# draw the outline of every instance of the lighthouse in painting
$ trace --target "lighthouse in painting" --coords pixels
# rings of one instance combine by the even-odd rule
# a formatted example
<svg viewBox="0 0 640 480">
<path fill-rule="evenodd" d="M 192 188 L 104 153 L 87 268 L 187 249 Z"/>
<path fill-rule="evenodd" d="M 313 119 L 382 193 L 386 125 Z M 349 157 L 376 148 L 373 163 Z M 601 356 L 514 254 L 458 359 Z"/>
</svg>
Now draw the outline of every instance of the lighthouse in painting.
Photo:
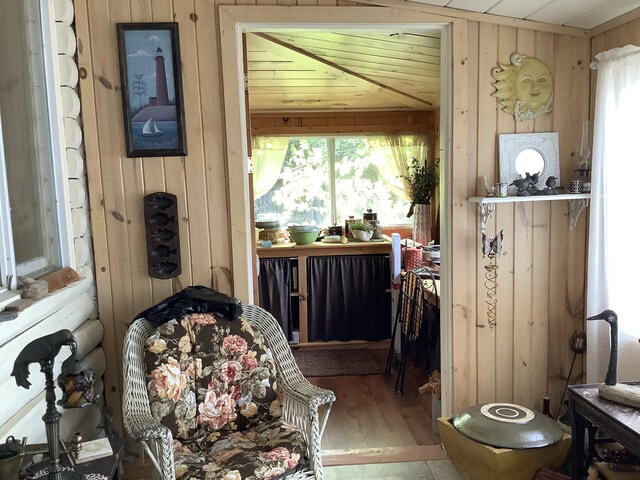
<svg viewBox="0 0 640 480">
<path fill-rule="evenodd" d="M 156 48 L 154 56 L 147 54 L 147 62 L 155 61 L 155 75 L 150 75 L 153 71 L 153 67 L 149 68 L 149 77 L 155 76 L 155 96 L 148 96 L 148 104 L 138 111 L 132 118 L 132 122 L 141 122 L 145 125 L 142 131 L 142 136 L 159 136 L 162 132 L 155 123 L 160 122 L 175 122 L 177 117 L 175 104 L 170 103 L 164 52 L 160 47 Z"/>
<path fill-rule="evenodd" d="M 169 105 L 168 93 L 166 77 L 164 53 L 159 46 L 156 51 L 155 61 L 156 63 L 156 106 L 162 106 Z"/>
</svg>

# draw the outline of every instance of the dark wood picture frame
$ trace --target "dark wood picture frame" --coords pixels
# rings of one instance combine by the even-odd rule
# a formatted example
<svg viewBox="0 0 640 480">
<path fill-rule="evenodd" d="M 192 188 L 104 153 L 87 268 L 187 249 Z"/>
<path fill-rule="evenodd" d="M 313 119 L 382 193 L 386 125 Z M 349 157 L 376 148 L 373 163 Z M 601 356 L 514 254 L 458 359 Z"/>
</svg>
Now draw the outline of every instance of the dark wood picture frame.
<svg viewBox="0 0 640 480">
<path fill-rule="evenodd" d="M 178 22 L 166 22 L 164 23 L 117 23 L 117 34 L 123 103 L 123 115 L 127 157 L 148 157 L 181 156 L 187 155 L 179 42 Z"/>
</svg>

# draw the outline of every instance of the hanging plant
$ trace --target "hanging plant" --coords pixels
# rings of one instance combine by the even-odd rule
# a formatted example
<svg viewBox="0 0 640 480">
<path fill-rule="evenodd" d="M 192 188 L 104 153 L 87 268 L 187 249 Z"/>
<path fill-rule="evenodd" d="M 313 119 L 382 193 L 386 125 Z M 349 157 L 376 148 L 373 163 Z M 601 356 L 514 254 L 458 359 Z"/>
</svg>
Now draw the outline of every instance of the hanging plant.
<svg viewBox="0 0 640 480">
<path fill-rule="evenodd" d="M 438 184 L 439 178 L 438 167 L 437 162 L 429 164 L 426 159 L 421 163 L 417 158 L 412 157 L 408 170 L 408 175 L 400 175 L 401 178 L 405 179 L 408 183 L 409 190 L 408 194 L 412 203 L 411 204 L 407 217 L 411 217 L 414 212 L 414 208 L 416 204 L 429 204 L 432 197 Z"/>
</svg>

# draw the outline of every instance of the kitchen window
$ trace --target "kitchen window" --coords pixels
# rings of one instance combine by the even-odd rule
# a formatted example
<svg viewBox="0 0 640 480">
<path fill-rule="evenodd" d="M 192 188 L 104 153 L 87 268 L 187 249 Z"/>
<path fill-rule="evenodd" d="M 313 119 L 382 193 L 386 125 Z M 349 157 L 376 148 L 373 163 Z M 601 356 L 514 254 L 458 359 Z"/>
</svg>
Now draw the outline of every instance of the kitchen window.
<svg viewBox="0 0 640 480">
<path fill-rule="evenodd" d="M 69 263 L 69 244 L 65 229 L 60 228 L 67 216 L 64 189 L 63 163 L 65 149 L 61 132 L 62 115 L 59 108 L 59 95 L 54 68 L 57 56 L 52 29 L 54 23 L 49 1 L 31 0 L 5 0 L 0 3 L 0 128 L 0 265 L 0 287 L 15 286 L 17 275 L 27 275 L 33 277 L 55 270 Z"/>
<path fill-rule="evenodd" d="M 412 157 L 426 158 L 426 137 L 417 135 L 374 136 L 353 136 L 272 137 L 262 136 L 253 138 L 252 153 L 254 172 L 254 201 L 256 220 L 278 219 L 282 225 L 293 224 L 341 225 L 349 215 L 359 219 L 368 208 L 377 213 L 378 219 L 385 225 L 400 225 L 413 223 L 406 216 L 409 206 L 401 174 L 406 174 L 406 166 Z"/>
</svg>

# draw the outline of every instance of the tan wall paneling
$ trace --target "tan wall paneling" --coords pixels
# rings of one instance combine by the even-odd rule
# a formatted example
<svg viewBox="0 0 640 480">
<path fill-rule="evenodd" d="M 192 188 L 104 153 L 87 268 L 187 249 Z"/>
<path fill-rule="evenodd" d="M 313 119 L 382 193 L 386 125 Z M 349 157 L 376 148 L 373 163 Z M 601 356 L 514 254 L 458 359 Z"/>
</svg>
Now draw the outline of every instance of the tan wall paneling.
<svg viewBox="0 0 640 480">
<path fill-rule="evenodd" d="M 476 75 L 478 92 L 472 115 L 477 126 L 477 159 L 475 171 L 476 176 L 486 176 L 488 182 L 491 186 L 498 181 L 496 162 L 497 103 L 491 95 L 494 89 L 490 72 L 495 65 L 494 60 L 498 53 L 498 35 L 499 29 L 498 25 L 480 24 L 473 41 L 473 45 L 480 45 Z M 500 323 L 497 329 L 490 329 L 486 319 L 487 305 L 485 301 L 485 266 L 489 261 L 476 254 L 476 281 L 472 293 L 476 295 L 476 311 L 477 353 L 478 370 L 484 372 L 482 381 L 478 381 L 478 401 L 483 403 L 492 401 L 496 396 L 496 376 L 499 368 L 508 367 L 511 363 L 504 365 L 496 363 L 496 343 L 497 333 L 502 331 L 503 327 Z M 476 250 L 481 247 L 478 220 L 474 218 L 474 245 Z M 495 213 L 487 225 L 487 235 L 492 236 L 496 234 Z M 479 111 L 485 112 L 481 122 L 478 113 Z M 473 213 L 477 215 L 477 207 L 472 206 Z M 503 378 L 511 377 L 500 372 Z M 484 195 L 482 189 L 478 194 Z"/>
<path fill-rule="evenodd" d="M 514 230 L 514 204 L 501 206 L 496 209 L 494 230 L 489 233 L 493 236 L 503 229 L 505 236 L 503 249 L 506 254 L 496 261 L 499 266 L 498 275 L 498 296 L 496 338 L 496 399 L 500 401 L 513 401 L 514 347 L 513 343 L 514 329 L 513 309 L 514 301 L 514 251 L 515 247 Z M 494 67 L 499 62 L 508 63 L 517 43 L 517 29 L 510 27 L 498 26 L 498 55 L 494 62 Z M 496 143 L 498 133 L 514 133 L 516 129 L 513 117 L 501 111 L 498 104 L 496 122 Z M 499 169 L 496 165 L 495 171 L 499 180 Z M 481 286 L 481 295 L 486 295 L 485 289 Z M 499 153 L 496 146 L 496 164 Z"/>
<path fill-rule="evenodd" d="M 120 419 L 121 348 L 126 328 L 135 314 L 185 286 L 196 284 L 208 285 L 227 293 L 232 293 L 225 161 L 223 157 L 224 133 L 222 121 L 217 22 L 217 9 L 213 1 L 177 2 L 170 0 L 112 0 L 101 2 L 78 0 L 76 7 L 76 28 L 81 78 L 80 84 L 85 138 L 92 228 L 96 265 L 96 276 L 101 320 L 105 323 L 105 351 L 109 368 L 105 379 L 107 403 L 116 407 L 115 416 Z M 125 154 L 119 68 L 117 56 L 116 22 L 162 22 L 179 21 L 188 150 L 188 157 L 127 158 Z M 174 281 L 151 279 L 147 274 L 146 250 L 142 200 L 145 195 L 157 191 L 167 191 L 178 196 L 183 273 Z"/>
<path fill-rule="evenodd" d="M 493 332 L 487 325 L 484 278 L 487 259 L 483 259 L 480 250 L 480 218 L 476 205 L 472 206 L 475 216 L 468 233 L 476 261 L 473 273 L 469 273 L 469 306 L 476 308 L 475 329 L 466 333 L 474 338 L 477 359 L 474 366 L 478 397 L 468 399 L 468 404 L 492 401 L 511 401 L 541 410 L 543 396 L 549 391 L 554 409 L 559 405 L 563 377 L 567 374 L 570 360 L 569 339 L 574 329 L 582 326 L 586 232 L 585 213 L 574 231 L 568 231 L 568 205 L 562 202 L 499 204 L 487 226 L 487 235 L 492 236 L 504 229 L 503 256 L 498 258 L 498 293 L 497 324 Z M 587 118 L 589 77 L 584 67 L 588 62 L 588 38 L 490 24 L 483 21 L 476 30 L 474 22 L 468 22 L 468 66 L 477 70 L 469 87 L 468 101 L 470 117 L 466 125 L 477 132 L 468 132 L 469 182 L 485 175 L 491 184 L 498 180 L 497 134 L 559 131 L 561 151 L 560 157 L 562 184 L 566 186 L 573 175 L 571 148 L 578 133 L 580 120 Z M 553 113 L 527 122 L 514 122 L 513 117 L 501 111 L 493 94 L 494 88 L 490 70 L 500 62 L 510 64 L 510 57 L 515 51 L 540 58 L 548 64 L 555 76 L 556 97 Z M 456 371 L 463 363 L 455 350 L 469 348 L 468 342 L 454 336 L 454 367 Z M 458 251 L 454 242 L 454 260 Z"/>
<path fill-rule="evenodd" d="M 473 101 L 475 89 L 470 90 L 467 81 L 469 68 L 468 59 L 469 51 L 467 25 L 467 20 L 455 20 L 453 24 L 452 39 L 453 48 L 452 57 L 453 78 L 452 167 L 452 195 L 453 207 L 452 256 L 454 260 L 451 266 L 452 278 L 452 289 L 451 296 L 453 304 L 452 319 L 453 351 L 453 407 L 454 411 L 476 402 L 477 394 L 476 378 L 477 374 L 475 352 L 475 334 L 473 310 L 469 311 L 469 289 L 474 287 L 468 271 L 475 235 L 472 219 L 475 213 L 473 205 L 468 205 L 466 199 L 470 196 L 467 183 L 471 172 L 475 175 L 475 159 L 471 159 L 468 150 L 468 132 L 469 100 Z"/>
<path fill-rule="evenodd" d="M 102 2 L 76 1 L 76 23 L 81 79 L 80 83 L 100 318 L 105 323 L 106 385 L 107 404 L 114 406 L 119 419 L 121 351 L 126 326 L 137 312 L 184 285 L 205 284 L 231 294 L 230 220 L 229 216 L 217 6 L 227 2 L 204 0 L 189 2 L 165 0 L 110 0 Z M 584 212 L 575 231 L 568 232 L 567 205 L 557 201 L 521 207 L 516 204 L 498 206 L 486 230 L 489 236 L 504 228 L 504 256 L 499 258 L 498 325 L 492 332 L 486 324 L 484 264 L 480 249 L 480 221 L 477 206 L 466 201 L 475 194 L 478 176 L 486 175 L 490 183 L 497 181 L 497 133 L 560 131 L 562 182 L 565 186 L 572 173 L 571 146 L 580 128 L 577 118 L 587 113 L 589 101 L 589 40 L 584 36 L 455 19 L 454 95 L 453 202 L 453 259 L 454 409 L 491 400 L 516 401 L 538 409 L 547 388 L 557 403 L 569 359 L 568 340 L 573 329 L 581 325 L 586 227 Z M 179 21 L 189 155 L 185 157 L 130 159 L 125 156 L 115 22 Z M 546 117 L 516 125 L 512 117 L 498 109 L 489 72 L 499 62 L 507 63 L 514 50 L 544 58 L 556 77 L 555 111 Z M 177 195 L 180 207 L 183 273 L 177 282 L 150 280 L 146 273 L 142 196 L 162 189 Z M 296 0 L 258 0 L 258 5 L 296 4 Z M 336 5 L 335 0 L 298 1 L 298 4 Z M 269 124 L 255 118 L 256 129 Z"/>
<path fill-rule="evenodd" d="M 416 132 L 435 133 L 435 117 L 433 111 L 404 111 L 396 112 L 387 111 L 383 112 L 361 112 L 356 114 L 348 112 L 336 112 L 328 114 L 323 112 L 301 114 L 297 112 L 259 113 L 251 114 L 251 130 L 253 135 L 280 135 L 329 134 L 355 134 Z"/>
</svg>

